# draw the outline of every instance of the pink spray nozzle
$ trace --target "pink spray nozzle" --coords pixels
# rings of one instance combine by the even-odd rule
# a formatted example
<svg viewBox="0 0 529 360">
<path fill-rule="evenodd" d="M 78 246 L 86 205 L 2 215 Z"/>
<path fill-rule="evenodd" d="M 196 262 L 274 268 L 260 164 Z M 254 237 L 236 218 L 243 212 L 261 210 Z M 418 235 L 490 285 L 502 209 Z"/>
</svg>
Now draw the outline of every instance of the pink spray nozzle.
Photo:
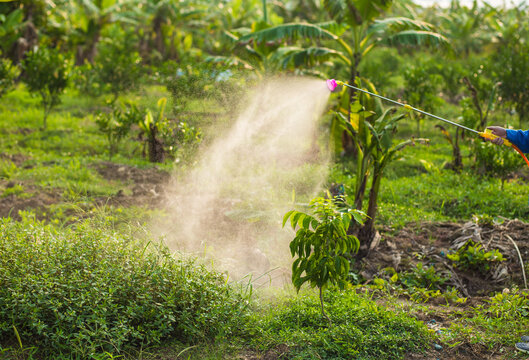
<svg viewBox="0 0 529 360">
<path fill-rule="evenodd" d="M 335 90 L 338 85 L 335 79 L 329 79 L 326 81 L 328 89 L 332 92 Z"/>
</svg>

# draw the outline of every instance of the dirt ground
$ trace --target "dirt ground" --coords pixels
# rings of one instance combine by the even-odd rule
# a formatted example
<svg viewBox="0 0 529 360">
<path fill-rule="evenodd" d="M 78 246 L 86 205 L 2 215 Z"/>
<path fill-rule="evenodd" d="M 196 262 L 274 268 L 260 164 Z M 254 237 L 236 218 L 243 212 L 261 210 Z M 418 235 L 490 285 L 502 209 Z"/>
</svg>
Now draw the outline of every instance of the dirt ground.
<svg viewBox="0 0 529 360">
<path fill-rule="evenodd" d="M 105 179 L 111 181 L 119 181 L 124 184 L 124 188 L 118 191 L 113 197 L 97 199 L 98 203 L 104 202 L 120 206 L 134 206 L 145 205 L 153 207 L 157 206 L 164 199 L 165 191 L 165 186 L 171 178 L 168 172 L 155 168 L 147 168 L 143 169 L 132 166 L 125 165 L 108 162 L 101 162 L 93 165 L 97 172 Z M 126 189 L 130 189 L 133 195 L 128 195 Z"/>
<path fill-rule="evenodd" d="M 91 166 L 105 179 L 109 181 L 117 181 L 123 184 L 122 189 L 118 190 L 113 196 L 98 197 L 94 200 L 97 205 L 134 206 L 144 206 L 157 207 L 164 198 L 164 185 L 170 180 L 170 173 L 156 168 L 149 168 L 143 169 L 132 166 L 117 164 L 109 162 L 100 162 Z M 0 179 L 0 189 L 7 189 L 21 184 L 24 189 L 24 196 L 19 196 L 12 194 L 5 197 L 0 197 L 0 217 L 10 217 L 16 220 L 20 219 L 18 212 L 22 210 L 35 210 L 38 218 L 43 219 L 47 217 L 46 211 L 49 206 L 62 202 L 63 189 L 52 188 L 43 190 L 29 181 L 9 181 Z M 23 164 L 30 158 L 20 155 L 14 155 L 0 154 L 0 159 L 5 159 L 13 162 L 17 167 L 28 166 Z"/>
<path fill-rule="evenodd" d="M 363 270 L 361 274 L 368 280 L 378 276 L 384 276 L 386 268 L 391 267 L 399 272 L 414 269 L 419 261 L 425 266 L 434 266 L 439 273 L 452 278 L 446 285 L 455 287 L 465 296 L 488 296 L 493 292 L 500 291 L 513 285 L 524 288 L 525 286 L 521 263 L 514 243 L 518 246 L 522 260 L 529 259 L 529 224 L 518 220 L 500 219 L 502 223 L 490 224 L 479 224 L 473 221 L 465 223 L 433 222 L 425 222 L 418 224 L 412 224 L 396 232 L 389 228 L 381 228 L 381 240 L 376 249 L 372 250 L 363 263 Z M 485 273 L 475 271 L 458 269 L 445 255 L 455 252 L 468 241 L 479 244 L 487 251 L 499 249 L 506 261 L 491 264 L 491 270 Z"/>
</svg>

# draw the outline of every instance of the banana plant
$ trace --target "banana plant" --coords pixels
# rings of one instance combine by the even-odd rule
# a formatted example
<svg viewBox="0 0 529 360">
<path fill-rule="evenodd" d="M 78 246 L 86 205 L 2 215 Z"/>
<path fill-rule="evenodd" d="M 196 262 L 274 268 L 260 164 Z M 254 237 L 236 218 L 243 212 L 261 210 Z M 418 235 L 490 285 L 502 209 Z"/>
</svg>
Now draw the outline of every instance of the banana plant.
<svg viewBox="0 0 529 360">
<path fill-rule="evenodd" d="M 167 100 L 166 98 L 160 98 L 157 103 L 158 114 L 155 117 L 150 110 L 147 110 L 145 117 L 138 124 L 142 132 L 142 136 L 146 135 L 145 145 L 147 145 L 150 162 L 163 162 L 165 157 L 165 151 L 162 142 L 159 137 L 160 127 L 165 120 L 164 113 Z M 143 152 L 145 153 L 145 147 Z"/>
<path fill-rule="evenodd" d="M 479 7 L 477 0 L 473 0 L 472 7 L 463 6 L 458 2 L 452 2 L 452 6 L 444 12 L 438 13 L 435 15 L 440 23 L 440 28 L 453 45 L 455 51 L 461 56 L 467 57 L 472 53 L 480 52 L 484 45 L 489 44 L 493 41 L 494 32 L 491 26 L 494 17 L 499 11 L 485 2 Z"/>
<path fill-rule="evenodd" d="M 205 20 L 209 7 L 214 6 L 203 0 L 185 1 L 176 2 L 172 0 L 151 0 L 144 3 L 144 7 L 134 7 L 135 18 L 139 22 L 136 31 L 140 39 L 139 47 L 145 59 L 161 60 L 174 59 L 181 61 L 190 53 L 195 54 L 201 54 L 200 48 L 204 48 L 202 43 L 206 40 L 200 36 L 209 25 Z"/>
<path fill-rule="evenodd" d="M 91 63 L 93 62 L 97 51 L 97 46 L 103 34 L 103 31 L 109 24 L 118 22 L 122 24 L 128 23 L 133 25 L 137 24 L 132 10 L 136 4 L 137 0 L 76 0 L 69 3 L 70 9 L 68 18 L 63 20 L 68 22 L 71 29 L 71 34 L 70 39 L 77 48 L 76 55 L 76 65 L 82 65 L 85 60 Z"/>
<path fill-rule="evenodd" d="M 0 14 L 0 47 L 3 53 L 7 54 L 20 36 L 20 32 L 23 26 L 23 10 L 19 8 L 12 11 L 6 14 Z"/>
<path fill-rule="evenodd" d="M 398 113 L 394 107 L 385 108 L 380 100 L 365 94 L 361 94 L 352 106 L 350 114 L 347 109 L 342 109 L 337 113 L 342 128 L 352 136 L 357 153 L 357 158 L 355 176 L 354 205 L 356 209 L 362 210 L 368 183 L 371 179 L 366 215 L 367 213 L 367 220 L 361 227 L 350 230 L 356 233 L 362 246 L 358 255 L 360 258 L 366 256 L 376 235 L 374 226 L 377 213 L 377 205 L 381 182 L 386 167 L 394 160 L 396 155 L 404 148 L 419 143 L 427 143 L 428 139 L 410 139 L 395 143 L 394 135 L 397 131 L 397 125 L 399 121 L 406 117 L 407 113 Z M 373 85 L 369 84 L 370 92 L 377 92 Z"/>
<path fill-rule="evenodd" d="M 390 7 L 392 1 L 384 0 L 324 0 L 322 4 L 333 21 L 314 24 L 306 23 L 287 23 L 256 31 L 243 36 L 238 40 L 243 43 L 251 41 L 261 44 L 281 42 L 282 46 L 275 51 L 281 53 L 283 67 L 301 67 L 306 68 L 330 63 L 330 71 L 335 72 L 332 77 L 337 77 L 348 79 L 351 84 L 355 83 L 358 73 L 358 68 L 362 59 L 377 46 L 381 44 L 405 46 L 427 46 L 449 48 L 448 39 L 436 32 L 431 24 L 419 20 L 402 17 L 395 17 L 377 20 L 382 13 Z M 350 88 L 348 93 L 343 93 L 339 105 L 347 109 L 354 103 L 355 92 Z M 348 153 L 352 153 L 352 142 L 350 137 L 345 136 L 343 146 Z M 306 43 L 307 39 L 311 42 L 312 46 L 299 46 Z M 347 111 L 350 117 L 353 111 Z"/>
</svg>

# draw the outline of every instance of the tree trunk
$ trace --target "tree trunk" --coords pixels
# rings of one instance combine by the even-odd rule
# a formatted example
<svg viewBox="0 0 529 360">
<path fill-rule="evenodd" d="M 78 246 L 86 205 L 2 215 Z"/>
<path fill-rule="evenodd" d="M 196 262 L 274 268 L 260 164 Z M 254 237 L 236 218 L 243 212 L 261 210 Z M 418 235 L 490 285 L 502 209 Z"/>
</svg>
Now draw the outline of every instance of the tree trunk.
<svg viewBox="0 0 529 360">
<path fill-rule="evenodd" d="M 323 288 L 321 287 L 319 287 L 319 295 L 321 307 L 322 315 L 324 317 L 328 320 L 329 324 L 332 324 L 332 322 L 331 320 L 325 312 L 324 309 L 323 291 Z"/>
<path fill-rule="evenodd" d="M 356 257 L 360 259 L 368 255 L 371 244 L 375 236 L 375 232 L 374 225 L 378 207 L 377 203 L 380 184 L 383 174 L 382 167 L 375 165 L 372 183 L 369 195 L 369 200 L 367 214 L 367 219 L 363 226 L 360 229 L 357 236 L 361 245 L 361 249 Z"/>
<path fill-rule="evenodd" d="M 155 48 L 162 58 L 165 58 L 165 50 L 163 34 L 162 27 L 162 18 L 158 15 L 154 18 L 153 23 L 153 28 Z"/>
<path fill-rule="evenodd" d="M 356 156 L 356 147 L 354 146 L 354 142 L 351 136 L 345 130 L 342 134 L 342 145 L 345 155 Z M 350 76 L 349 83 L 356 86 L 356 78 L 358 75 L 358 66 L 361 58 L 361 54 L 354 54 L 354 60 L 350 70 Z M 351 122 L 351 104 L 355 101 L 356 92 L 353 88 L 349 88 L 349 103 L 348 118 Z"/>
<path fill-rule="evenodd" d="M 148 139 L 148 143 L 149 159 L 150 162 L 163 162 L 165 157 L 164 149 L 162 143 L 157 138 L 157 127 L 151 124 L 150 126 L 151 134 Z"/>
</svg>

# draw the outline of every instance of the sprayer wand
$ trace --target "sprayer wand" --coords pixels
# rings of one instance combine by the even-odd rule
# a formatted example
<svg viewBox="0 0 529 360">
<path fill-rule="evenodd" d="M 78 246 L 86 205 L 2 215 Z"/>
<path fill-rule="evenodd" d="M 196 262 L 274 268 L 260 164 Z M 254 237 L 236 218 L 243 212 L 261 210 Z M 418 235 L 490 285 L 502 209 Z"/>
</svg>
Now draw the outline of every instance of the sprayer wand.
<svg viewBox="0 0 529 360">
<path fill-rule="evenodd" d="M 399 106 L 403 107 L 408 110 L 417 112 L 447 123 L 477 134 L 481 137 L 491 140 L 499 137 L 493 134 L 491 130 L 487 129 L 482 132 L 466 127 L 462 125 L 427 112 L 411 106 L 410 105 L 401 103 L 391 99 L 385 97 L 351 85 L 338 80 L 333 79 L 329 79 L 327 82 L 327 86 L 332 93 L 336 88 L 339 85 L 345 86 L 370 95 L 384 100 Z M 503 145 L 510 147 L 517 151 L 523 158 L 529 167 L 529 161 L 523 153 L 517 146 L 513 144 L 507 139 L 503 139 Z"/>
</svg>

